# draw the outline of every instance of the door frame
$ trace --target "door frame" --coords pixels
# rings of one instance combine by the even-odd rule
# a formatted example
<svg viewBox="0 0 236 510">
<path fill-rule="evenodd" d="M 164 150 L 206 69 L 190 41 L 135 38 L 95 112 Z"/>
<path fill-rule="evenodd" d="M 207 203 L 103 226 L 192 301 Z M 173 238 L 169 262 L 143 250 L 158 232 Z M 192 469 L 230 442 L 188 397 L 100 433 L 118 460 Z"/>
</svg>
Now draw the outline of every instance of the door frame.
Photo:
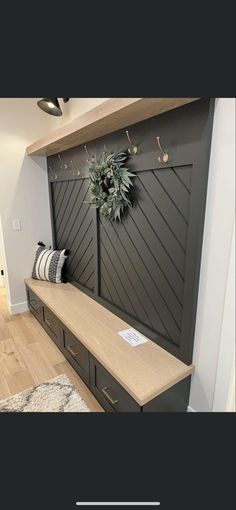
<svg viewBox="0 0 236 510">
<path fill-rule="evenodd" d="M 10 293 L 9 292 L 9 287 L 8 278 L 7 267 L 5 249 L 4 238 L 2 225 L 1 214 L 0 217 L 0 252 L 2 260 L 3 269 L 4 273 L 3 280 L 4 278 L 4 287 L 6 290 L 7 294 L 7 298 L 9 298 Z"/>
</svg>

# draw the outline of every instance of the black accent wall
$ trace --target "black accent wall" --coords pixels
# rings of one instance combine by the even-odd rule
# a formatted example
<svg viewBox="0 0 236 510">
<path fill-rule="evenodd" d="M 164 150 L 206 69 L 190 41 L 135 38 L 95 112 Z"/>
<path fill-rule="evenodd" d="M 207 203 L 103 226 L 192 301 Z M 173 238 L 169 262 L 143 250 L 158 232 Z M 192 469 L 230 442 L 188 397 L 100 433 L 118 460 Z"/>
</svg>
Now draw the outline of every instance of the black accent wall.
<svg viewBox="0 0 236 510">
<path fill-rule="evenodd" d="M 173 354 L 187 363 L 191 363 L 192 357 L 202 242 L 214 104 L 214 100 L 202 99 L 195 102 L 128 127 L 131 137 L 139 146 L 139 154 L 130 157 L 126 165 L 137 175 L 134 179 L 133 208 L 123 215 L 121 222 L 101 223 L 96 209 L 90 205 L 87 155 L 82 145 L 74 148 L 48 158 L 48 172 L 55 248 L 66 248 L 70 251 L 66 265 L 66 278 L 72 283 L 131 324 Z M 107 152 L 116 151 L 127 151 L 128 145 L 125 130 L 121 130 L 88 143 L 90 153 L 99 155 L 105 148 Z M 166 166 L 158 162 L 160 153 L 156 141 L 158 135 L 170 158 Z"/>
</svg>

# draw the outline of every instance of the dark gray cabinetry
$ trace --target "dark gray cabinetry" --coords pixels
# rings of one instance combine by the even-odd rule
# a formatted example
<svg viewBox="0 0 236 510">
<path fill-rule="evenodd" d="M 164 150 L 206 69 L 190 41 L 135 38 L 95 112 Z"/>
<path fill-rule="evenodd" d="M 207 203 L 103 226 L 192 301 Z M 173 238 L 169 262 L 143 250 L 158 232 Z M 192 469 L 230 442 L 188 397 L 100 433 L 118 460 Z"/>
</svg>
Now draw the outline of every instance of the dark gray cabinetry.
<svg viewBox="0 0 236 510">
<path fill-rule="evenodd" d="M 140 406 L 124 388 L 103 366 L 86 348 L 83 344 L 56 316 L 34 293 L 30 288 L 26 285 L 29 309 L 40 323 L 49 336 L 60 349 L 66 358 L 86 384 L 105 410 L 109 412 L 167 412 L 180 411 L 184 412 L 187 410 L 190 380 L 189 377 L 176 384 L 143 406 Z"/>
<path fill-rule="evenodd" d="M 36 296 L 32 290 L 27 287 L 27 295 L 28 305 L 30 310 L 35 317 L 39 322 L 41 322 L 42 312 L 42 307 L 41 302 L 37 296 Z"/>
<path fill-rule="evenodd" d="M 42 305 L 42 325 L 45 330 L 55 343 L 60 347 L 60 323 L 57 317 L 43 304 Z"/>
<path fill-rule="evenodd" d="M 91 354 L 90 357 L 90 388 L 98 400 L 101 404 L 107 411 L 116 412 L 138 412 L 141 410 L 138 404 L 110 374 Z"/>
<path fill-rule="evenodd" d="M 81 378 L 85 381 L 88 386 L 89 382 L 89 352 L 77 338 L 62 324 L 61 327 L 61 348 L 65 356 L 77 372 Z"/>
</svg>

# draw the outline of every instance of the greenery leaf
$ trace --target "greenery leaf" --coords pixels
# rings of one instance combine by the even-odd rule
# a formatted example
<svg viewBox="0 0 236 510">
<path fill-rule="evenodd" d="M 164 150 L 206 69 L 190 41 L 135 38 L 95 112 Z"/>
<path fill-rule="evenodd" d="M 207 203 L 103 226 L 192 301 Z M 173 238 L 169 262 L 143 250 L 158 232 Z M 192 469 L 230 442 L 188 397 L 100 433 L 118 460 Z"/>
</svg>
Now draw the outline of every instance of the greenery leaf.
<svg viewBox="0 0 236 510">
<path fill-rule="evenodd" d="M 132 207 L 132 204 L 129 198 L 130 188 L 134 186 L 130 178 L 135 176 L 135 174 L 130 172 L 128 168 L 124 167 L 124 163 L 127 158 L 127 154 L 123 152 L 108 154 L 104 151 L 98 161 L 96 157 L 94 162 L 90 162 L 89 173 L 90 181 L 91 203 L 99 208 L 101 218 L 104 218 L 104 220 L 121 221 L 121 215 L 126 207 Z"/>
</svg>

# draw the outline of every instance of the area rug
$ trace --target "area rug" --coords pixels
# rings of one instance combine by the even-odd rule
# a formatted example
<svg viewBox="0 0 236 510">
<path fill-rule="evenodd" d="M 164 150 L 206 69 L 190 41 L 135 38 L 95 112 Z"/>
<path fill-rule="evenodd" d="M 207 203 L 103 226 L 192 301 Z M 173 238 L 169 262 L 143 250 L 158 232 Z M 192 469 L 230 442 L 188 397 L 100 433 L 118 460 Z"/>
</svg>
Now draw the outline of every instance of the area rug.
<svg viewBox="0 0 236 510">
<path fill-rule="evenodd" d="M 73 385 L 65 374 L 63 374 L 46 382 L 25 390 L 13 396 L 0 401 L 0 412 L 90 412 L 90 410 Z"/>
</svg>

